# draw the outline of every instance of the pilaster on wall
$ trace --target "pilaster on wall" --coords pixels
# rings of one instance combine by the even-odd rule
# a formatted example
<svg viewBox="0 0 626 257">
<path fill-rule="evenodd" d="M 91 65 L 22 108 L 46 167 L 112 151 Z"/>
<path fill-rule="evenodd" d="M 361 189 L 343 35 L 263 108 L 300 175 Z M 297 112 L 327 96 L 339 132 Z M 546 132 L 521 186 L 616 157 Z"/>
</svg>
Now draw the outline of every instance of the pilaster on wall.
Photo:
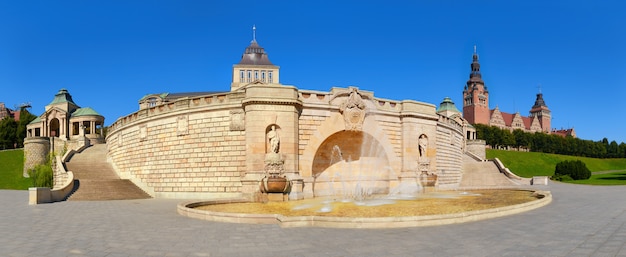
<svg viewBox="0 0 626 257">
<path fill-rule="evenodd" d="M 298 121 L 301 110 L 303 104 L 298 99 L 298 92 L 296 87 L 270 84 L 258 84 L 245 88 L 246 96 L 242 101 L 245 113 L 246 146 L 246 174 L 242 181 L 243 185 L 242 192 L 246 197 L 253 197 L 259 190 L 259 183 L 265 175 L 265 155 L 270 152 L 267 134 L 271 126 L 276 128 L 280 143 L 278 152 L 284 161 L 284 173 L 291 180 L 301 180 L 298 171 L 298 136 L 299 132 Z M 301 198 L 301 188 L 293 188 L 289 198 Z"/>
</svg>

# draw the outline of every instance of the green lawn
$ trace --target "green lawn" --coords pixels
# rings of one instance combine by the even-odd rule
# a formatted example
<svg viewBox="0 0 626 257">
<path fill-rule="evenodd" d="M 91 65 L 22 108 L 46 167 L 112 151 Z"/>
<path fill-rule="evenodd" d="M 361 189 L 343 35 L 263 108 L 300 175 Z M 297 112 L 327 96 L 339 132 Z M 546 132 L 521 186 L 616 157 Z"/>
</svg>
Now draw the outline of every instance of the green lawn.
<svg viewBox="0 0 626 257">
<path fill-rule="evenodd" d="M 0 189 L 10 189 L 27 190 L 32 184 L 32 180 L 29 178 L 23 178 L 23 171 L 24 155 L 22 149 L 15 150 L 0 151 Z"/>
<path fill-rule="evenodd" d="M 507 168 L 508 168 L 514 173 L 522 177 L 543 176 L 553 176 L 556 163 L 567 160 L 582 160 L 592 173 L 591 178 L 587 180 L 567 181 L 567 183 L 598 185 L 626 185 L 626 158 L 614 159 L 603 159 L 562 155 L 530 152 L 522 152 L 487 149 L 487 159 L 499 158 Z M 611 173 L 601 174 L 592 174 L 600 171 L 616 171 Z"/>
<path fill-rule="evenodd" d="M 568 181 L 567 183 L 579 184 L 600 185 L 626 185 L 626 169 L 621 171 L 617 171 L 612 173 L 602 174 L 593 174 L 590 178 L 586 180 Z"/>
</svg>

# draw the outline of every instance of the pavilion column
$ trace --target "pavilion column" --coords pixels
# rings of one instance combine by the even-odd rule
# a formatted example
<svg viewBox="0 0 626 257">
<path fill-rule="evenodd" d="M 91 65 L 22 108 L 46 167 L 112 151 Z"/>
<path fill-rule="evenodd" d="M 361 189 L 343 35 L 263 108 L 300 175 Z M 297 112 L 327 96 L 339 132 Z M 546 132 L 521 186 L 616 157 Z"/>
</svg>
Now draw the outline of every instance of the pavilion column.
<svg viewBox="0 0 626 257">
<path fill-rule="evenodd" d="M 65 123 L 65 118 L 61 118 L 60 120 L 59 127 L 59 131 L 60 129 L 59 134 L 60 139 L 63 135 L 63 137 L 67 137 L 65 132 L 66 128 Z"/>
<path fill-rule="evenodd" d="M 94 121 L 90 121 L 90 134 L 94 134 L 95 130 L 95 123 Z"/>
</svg>

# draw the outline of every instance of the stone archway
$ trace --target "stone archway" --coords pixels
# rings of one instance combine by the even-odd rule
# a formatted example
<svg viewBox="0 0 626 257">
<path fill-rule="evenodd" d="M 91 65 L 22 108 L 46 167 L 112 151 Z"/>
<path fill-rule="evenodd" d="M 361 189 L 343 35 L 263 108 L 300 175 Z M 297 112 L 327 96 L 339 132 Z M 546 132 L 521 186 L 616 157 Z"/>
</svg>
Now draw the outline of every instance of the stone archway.
<svg viewBox="0 0 626 257">
<path fill-rule="evenodd" d="M 59 137 L 60 135 L 60 123 L 58 119 L 56 118 L 54 118 L 49 121 L 49 136 L 52 137 Z"/>
<path fill-rule="evenodd" d="M 348 196 L 360 193 L 359 190 L 374 194 L 384 194 L 389 192 L 389 179 L 391 176 L 392 170 L 389 159 L 386 153 L 385 149 L 377 139 L 368 133 L 360 131 L 340 131 L 333 134 L 323 141 L 317 150 L 312 160 L 313 192 L 314 196 L 331 196 L 335 195 Z"/>
</svg>

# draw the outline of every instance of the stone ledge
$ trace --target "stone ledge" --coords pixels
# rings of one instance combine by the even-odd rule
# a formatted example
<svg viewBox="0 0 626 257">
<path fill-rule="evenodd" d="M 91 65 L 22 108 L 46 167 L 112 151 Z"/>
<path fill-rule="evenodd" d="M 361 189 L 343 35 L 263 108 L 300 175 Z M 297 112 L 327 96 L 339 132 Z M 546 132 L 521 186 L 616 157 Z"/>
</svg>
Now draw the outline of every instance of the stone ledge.
<svg viewBox="0 0 626 257">
<path fill-rule="evenodd" d="M 289 217 L 277 214 L 253 214 L 231 213 L 214 212 L 195 209 L 193 207 L 209 204 L 217 204 L 249 202 L 244 199 L 225 199 L 209 201 L 195 202 L 186 202 L 178 204 L 177 211 L 179 214 L 187 217 L 211 221 L 222 222 L 254 224 L 277 224 L 283 228 L 296 227 L 318 227 L 341 228 L 365 228 L 369 229 L 386 228 L 421 227 L 464 223 L 506 216 L 533 210 L 548 205 L 552 200 L 551 192 L 547 191 L 534 191 L 539 197 L 539 199 L 526 203 L 491 209 L 450 214 L 401 217 L 361 218 L 339 217 L 301 216 Z"/>
</svg>

